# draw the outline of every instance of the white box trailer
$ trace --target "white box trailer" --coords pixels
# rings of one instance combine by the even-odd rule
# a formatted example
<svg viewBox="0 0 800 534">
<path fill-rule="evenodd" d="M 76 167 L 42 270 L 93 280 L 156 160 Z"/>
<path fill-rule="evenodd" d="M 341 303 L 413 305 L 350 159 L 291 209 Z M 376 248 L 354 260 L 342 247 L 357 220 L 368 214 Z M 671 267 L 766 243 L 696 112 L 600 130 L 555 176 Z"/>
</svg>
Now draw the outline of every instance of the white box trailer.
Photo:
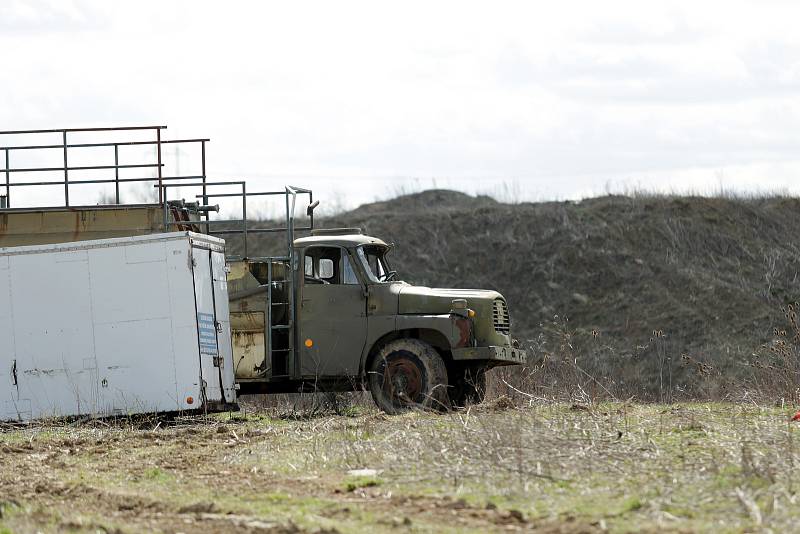
<svg viewBox="0 0 800 534">
<path fill-rule="evenodd" d="M 161 234 L 50 245 L 0 248 L 0 420 L 24 420 L 53 417 L 228 409 L 235 407 L 236 397 L 229 318 L 224 240 L 187 231 Z"/>
</svg>

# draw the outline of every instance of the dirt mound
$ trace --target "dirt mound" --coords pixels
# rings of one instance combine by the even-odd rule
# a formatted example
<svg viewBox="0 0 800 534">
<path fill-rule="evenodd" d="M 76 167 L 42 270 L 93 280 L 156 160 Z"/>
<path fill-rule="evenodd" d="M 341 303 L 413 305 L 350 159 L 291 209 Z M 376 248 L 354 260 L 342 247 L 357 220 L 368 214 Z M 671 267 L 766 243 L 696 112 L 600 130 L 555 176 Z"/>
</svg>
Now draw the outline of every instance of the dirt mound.
<svg viewBox="0 0 800 534">
<path fill-rule="evenodd" d="M 459 192 L 448 190 L 442 190 L 436 189 L 399 197 L 386 201 L 365 204 L 348 213 L 347 216 L 359 219 L 363 218 L 388 214 L 401 213 L 408 215 L 425 215 L 435 213 L 452 212 L 466 212 L 483 207 L 493 207 L 498 205 L 497 201 L 487 196 L 479 196 L 475 197 Z"/>
<path fill-rule="evenodd" d="M 650 198 L 604 197 L 585 201 L 508 205 L 458 194 L 431 191 L 361 208 L 326 221 L 322 225 L 354 224 L 397 244 L 392 260 L 404 278 L 424 285 L 498 288 L 508 298 L 519 334 L 534 337 L 538 325 L 557 314 L 570 317 L 573 326 L 598 330 L 604 334 L 650 338 L 655 329 L 683 338 L 693 347 L 733 340 L 763 342 L 768 335 L 779 306 L 797 297 L 795 278 L 800 264 L 800 240 L 793 228 L 800 218 L 800 201 L 792 199 L 738 200 L 715 198 Z"/>
<path fill-rule="evenodd" d="M 784 197 L 753 199 L 690 197 L 641 197 L 607 196 L 583 201 L 507 204 L 450 191 L 434 190 L 368 205 L 318 222 L 323 227 L 356 226 L 397 245 L 392 254 L 393 265 L 406 281 L 433 287 L 495 288 L 508 298 L 515 334 L 538 350 L 551 325 L 570 319 L 565 328 L 603 344 L 614 356 L 625 355 L 633 366 L 658 358 L 670 362 L 666 379 L 662 362 L 659 380 L 681 379 L 680 361 L 683 353 L 700 362 L 711 362 L 714 373 L 739 373 L 755 347 L 770 340 L 774 327 L 783 324 L 782 304 L 798 300 L 798 274 L 800 270 L 800 200 Z"/>
</svg>

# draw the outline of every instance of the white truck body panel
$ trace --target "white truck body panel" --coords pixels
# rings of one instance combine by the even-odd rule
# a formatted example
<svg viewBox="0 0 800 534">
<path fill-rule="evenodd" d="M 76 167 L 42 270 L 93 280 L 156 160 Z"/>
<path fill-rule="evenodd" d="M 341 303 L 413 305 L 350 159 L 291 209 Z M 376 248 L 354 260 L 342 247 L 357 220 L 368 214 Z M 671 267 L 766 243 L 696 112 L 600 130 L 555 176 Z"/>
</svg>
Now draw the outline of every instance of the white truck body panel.
<svg viewBox="0 0 800 534">
<path fill-rule="evenodd" d="M 163 234 L 38 246 L 0 248 L 0 420 L 27 420 L 39 418 L 87 415 L 92 416 L 213 409 L 236 403 L 223 240 L 186 231 Z"/>
</svg>

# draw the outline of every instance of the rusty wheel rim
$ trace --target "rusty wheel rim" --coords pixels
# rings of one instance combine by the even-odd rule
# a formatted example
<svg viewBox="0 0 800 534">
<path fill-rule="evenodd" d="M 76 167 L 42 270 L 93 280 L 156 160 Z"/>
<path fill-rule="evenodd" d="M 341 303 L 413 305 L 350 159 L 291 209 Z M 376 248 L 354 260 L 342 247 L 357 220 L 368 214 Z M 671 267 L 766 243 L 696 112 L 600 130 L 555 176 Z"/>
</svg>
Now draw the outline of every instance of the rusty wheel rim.
<svg viewBox="0 0 800 534">
<path fill-rule="evenodd" d="M 415 402 L 422 393 L 423 385 L 423 377 L 420 368 L 412 361 L 402 356 L 386 361 L 383 383 L 383 389 L 392 401 L 398 404 L 406 404 Z"/>
</svg>

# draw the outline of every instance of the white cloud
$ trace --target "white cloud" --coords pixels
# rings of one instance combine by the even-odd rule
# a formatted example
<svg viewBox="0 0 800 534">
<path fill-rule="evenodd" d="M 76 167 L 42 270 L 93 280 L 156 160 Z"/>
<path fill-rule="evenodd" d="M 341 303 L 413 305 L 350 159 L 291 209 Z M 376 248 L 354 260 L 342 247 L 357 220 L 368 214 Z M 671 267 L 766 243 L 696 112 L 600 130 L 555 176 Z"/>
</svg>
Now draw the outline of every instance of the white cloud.
<svg viewBox="0 0 800 534">
<path fill-rule="evenodd" d="M 795 27 L 800 11 L 796 2 L 568 2 L 546 4 L 525 2 L 345 3 L 24 1 L 13 0 L 0 5 L 0 46 L 5 79 L 0 86 L 0 129 L 120 124 L 168 123 L 170 136 L 210 136 L 209 169 L 218 177 L 250 177 L 261 187 L 280 187 L 286 180 L 313 183 L 323 197 L 343 194 L 354 202 L 387 196 L 405 187 L 452 186 L 474 192 L 496 190 L 512 182 L 522 196 L 570 198 L 603 190 L 609 181 L 631 181 L 655 188 L 713 183 L 721 169 L 739 189 L 755 188 L 767 183 L 793 188 L 800 163 L 796 133 L 800 124 L 800 37 Z"/>
<path fill-rule="evenodd" d="M 0 32 L 7 34 L 14 34 L 60 32 L 92 29 L 101 27 L 102 21 L 84 0 L 5 0 L 0 6 Z"/>
</svg>

